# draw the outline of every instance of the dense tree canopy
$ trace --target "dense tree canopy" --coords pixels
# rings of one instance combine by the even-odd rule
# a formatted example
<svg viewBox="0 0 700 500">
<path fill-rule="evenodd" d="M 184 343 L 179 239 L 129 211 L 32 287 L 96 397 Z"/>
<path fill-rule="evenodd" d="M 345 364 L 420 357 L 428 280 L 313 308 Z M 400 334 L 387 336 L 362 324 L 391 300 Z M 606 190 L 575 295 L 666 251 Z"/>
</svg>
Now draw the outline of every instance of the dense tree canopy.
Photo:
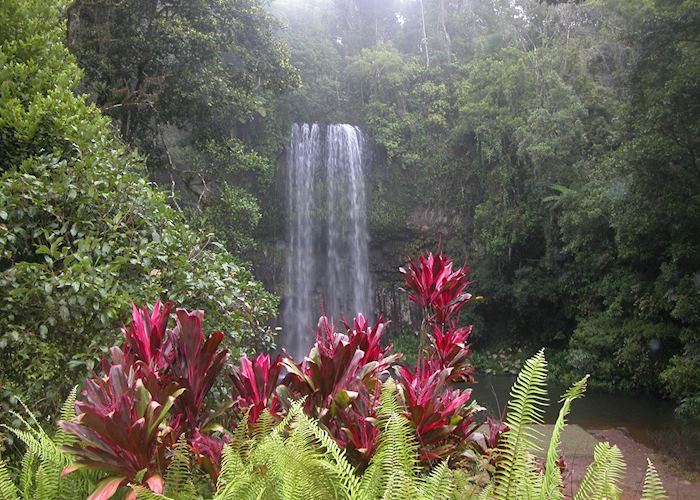
<svg viewBox="0 0 700 500">
<path fill-rule="evenodd" d="M 273 337 L 265 324 L 276 310 L 276 300 L 210 235 L 197 233 L 185 224 L 183 217 L 168 206 L 166 196 L 149 184 L 141 158 L 128 152 L 109 131 L 109 120 L 73 92 L 82 74 L 63 44 L 65 29 L 59 20 L 64 2 L 8 0 L 0 6 L 0 285 L 0 385 L 3 408 L 8 404 L 7 394 L 19 394 L 39 411 L 54 410 L 74 383 L 93 367 L 103 348 L 118 336 L 118 327 L 132 300 L 140 303 L 162 295 L 192 306 L 206 304 L 210 328 L 226 331 L 229 346 L 244 350 L 269 346 Z"/>
<path fill-rule="evenodd" d="M 292 64 L 299 61 L 304 85 L 298 92 L 304 105 L 286 110 L 294 120 L 338 120 L 359 122 L 368 129 L 384 159 L 373 174 L 370 221 L 374 244 L 400 239 L 406 254 L 439 240 L 451 253 L 468 259 L 485 302 L 479 308 L 481 342 L 545 343 L 561 351 L 556 360 L 558 376 L 594 370 L 594 383 L 614 388 L 653 391 L 678 398 L 689 414 L 700 412 L 700 328 L 697 311 L 700 306 L 700 245 L 697 239 L 700 210 L 697 160 L 700 93 L 698 89 L 700 6 L 695 0 L 597 0 L 569 2 L 490 0 L 365 2 L 316 2 L 315 15 L 301 14 L 295 2 L 276 2 L 281 18 L 288 23 Z M 312 105 L 322 100 L 323 110 Z"/>
<path fill-rule="evenodd" d="M 123 138 L 148 156 L 147 164 L 153 178 L 170 190 L 173 201 L 185 211 L 198 213 L 193 222 L 217 231 L 232 251 L 244 255 L 254 247 L 253 237 L 260 217 L 258 200 L 270 183 L 280 144 L 276 123 L 269 116 L 274 97 L 298 84 L 298 72 L 289 64 L 286 48 L 274 35 L 275 22 L 266 12 L 261 0 L 163 2 L 154 0 L 102 1 L 77 0 L 69 7 L 67 43 L 85 72 L 83 88 L 103 111 L 114 118 Z"/>
</svg>

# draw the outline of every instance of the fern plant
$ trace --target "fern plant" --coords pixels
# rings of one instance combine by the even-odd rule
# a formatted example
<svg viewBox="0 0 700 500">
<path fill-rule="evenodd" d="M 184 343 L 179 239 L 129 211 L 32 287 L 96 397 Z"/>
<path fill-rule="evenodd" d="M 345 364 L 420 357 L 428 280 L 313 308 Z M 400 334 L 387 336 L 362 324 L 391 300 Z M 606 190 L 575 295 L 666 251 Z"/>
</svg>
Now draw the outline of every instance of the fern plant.
<svg viewBox="0 0 700 500">
<path fill-rule="evenodd" d="M 428 475 L 422 476 L 418 464 L 418 448 L 412 426 L 401 413 L 396 397 L 396 386 L 390 378 L 382 388 L 379 408 L 380 444 L 363 475 L 359 477 L 353 465 L 348 461 L 345 452 L 317 422 L 302 413 L 302 402 L 295 403 L 284 420 L 277 425 L 269 435 L 250 448 L 237 443 L 227 445 L 224 450 L 221 475 L 217 487 L 216 499 L 241 498 L 301 499 L 312 498 L 363 499 L 386 498 L 426 499 L 449 498 L 451 491 L 451 472 L 445 463 L 439 465 Z"/>
<path fill-rule="evenodd" d="M 612 446 L 607 442 L 597 444 L 594 450 L 594 461 L 587 470 L 585 475 L 574 498 L 576 500 L 620 499 L 621 493 L 618 483 L 624 478 L 625 471 L 625 465 L 623 455 L 617 446 Z"/>
<path fill-rule="evenodd" d="M 540 449 L 539 436 L 532 424 L 543 424 L 543 409 L 547 404 L 546 380 L 547 374 L 547 365 L 543 349 L 525 363 L 511 391 L 511 398 L 508 404 L 506 424 L 509 428 L 504 434 L 499 445 L 498 462 L 493 493 L 496 498 L 509 499 L 528 494 L 529 490 L 537 486 L 538 478 L 532 465 L 532 455 Z"/>
<path fill-rule="evenodd" d="M 642 500 L 666 500 L 668 497 L 656 469 L 651 461 L 647 458 L 647 466 L 642 494 Z"/>
<path fill-rule="evenodd" d="M 59 428 L 53 438 L 46 433 L 32 412 L 22 403 L 26 415 L 12 414 L 22 423 L 22 428 L 13 428 L 3 425 L 3 427 L 16 436 L 28 448 L 22 461 L 17 486 L 12 482 L 6 465 L 0 460 L 0 500 L 41 499 L 85 499 L 93 489 L 99 478 L 94 474 L 85 471 L 62 478 L 62 472 L 73 464 L 72 459 L 61 447 L 72 444 L 74 438 Z M 77 391 L 77 387 L 71 391 L 61 410 L 60 418 L 67 421 L 76 417 L 74 407 Z"/>
<path fill-rule="evenodd" d="M 497 451 L 497 469 L 492 481 L 481 491 L 481 499 L 509 500 L 513 498 L 540 500 L 564 500 L 563 482 L 558 463 L 560 456 L 559 449 L 562 433 L 573 402 L 585 393 L 588 375 L 575 383 L 562 397 L 562 406 L 554 426 L 545 459 L 543 470 L 539 467 L 535 458 L 536 453 L 542 451 L 542 436 L 533 426 L 543 422 L 544 407 L 548 404 L 546 391 L 547 365 L 543 349 L 526 362 L 511 390 L 506 423 L 509 428 L 502 436 Z M 620 499 L 621 493 L 619 485 L 625 473 L 625 463 L 619 448 L 606 442 L 597 444 L 594 450 L 594 460 L 587 470 L 574 499 L 581 500 Z M 648 462 L 647 476 L 645 480 L 643 500 L 666 499 L 661 482 L 652 464 Z"/>
</svg>

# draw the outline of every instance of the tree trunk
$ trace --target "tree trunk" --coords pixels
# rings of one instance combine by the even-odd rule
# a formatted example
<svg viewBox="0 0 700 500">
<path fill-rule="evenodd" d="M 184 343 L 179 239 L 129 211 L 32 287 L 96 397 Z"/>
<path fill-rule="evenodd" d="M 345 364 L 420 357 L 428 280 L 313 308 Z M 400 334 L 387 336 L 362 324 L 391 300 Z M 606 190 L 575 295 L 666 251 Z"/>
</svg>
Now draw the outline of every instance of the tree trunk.
<svg viewBox="0 0 700 500">
<path fill-rule="evenodd" d="M 426 67 L 429 68 L 430 64 L 430 60 L 428 44 L 428 40 L 426 30 L 425 17 L 423 0 L 420 0 L 421 16 L 422 38 L 422 45 L 425 52 L 426 60 Z"/>
<path fill-rule="evenodd" d="M 446 27 L 446 11 L 445 0 L 440 0 L 439 20 L 440 27 L 443 33 L 445 38 L 447 59 L 448 63 L 452 61 L 451 48 L 451 39 L 448 31 Z"/>
</svg>

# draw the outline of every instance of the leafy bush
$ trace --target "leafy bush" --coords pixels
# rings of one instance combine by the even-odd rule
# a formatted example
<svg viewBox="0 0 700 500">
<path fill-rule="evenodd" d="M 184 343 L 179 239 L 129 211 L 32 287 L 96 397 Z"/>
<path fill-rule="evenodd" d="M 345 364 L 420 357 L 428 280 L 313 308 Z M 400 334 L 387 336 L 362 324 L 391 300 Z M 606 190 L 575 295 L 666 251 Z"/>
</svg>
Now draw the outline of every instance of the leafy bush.
<svg viewBox="0 0 700 500">
<path fill-rule="evenodd" d="M 271 330 L 263 325 L 276 311 L 277 301 L 212 238 L 195 232 L 186 226 L 182 216 L 169 207 L 165 196 L 148 184 L 141 158 L 127 152 L 110 133 L 108 120 L 73 92 L 82 74 L 62 44 L 66 31 L 59 21 L 65 1 L 7 0 L 0 7 L 0 127 L 0 356 L 0 383 L 5 393 L 21 393 L 43 415 L 54 414 L 62 397 L 85 371 L 92 369 L 101 349 L 115 340 L 113 333 L 132 300 L 143 301 L 163 294 L 185 305 L 198 304 L 206 307 L 210 324 L 228 333 L 223 343 L 232 348 L 247 350 L 266 348 L 274 341 Z M 3 407 L 11 406 L 11 401 L 3 396 Z"/>
</svg>

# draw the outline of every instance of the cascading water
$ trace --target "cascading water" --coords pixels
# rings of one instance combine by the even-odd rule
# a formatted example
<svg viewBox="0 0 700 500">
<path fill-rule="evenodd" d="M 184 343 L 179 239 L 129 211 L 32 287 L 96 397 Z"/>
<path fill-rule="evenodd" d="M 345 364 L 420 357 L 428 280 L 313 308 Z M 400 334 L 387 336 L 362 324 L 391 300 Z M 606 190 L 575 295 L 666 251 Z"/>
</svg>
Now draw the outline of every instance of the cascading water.
<svg viewBox="0 0 700 500">
<path fill-rule="evenodd" d="M 369 274 L 363 151 L 363 137 L 359 128 L 345 124 L 335 124 L 324 127 L 317 124 L 295 124 L 292 129 L 288 160 L 288 233 L 286 291 L 283 313 L 283 333 L 280 343 L 298 360 L 305 354 L 312 342 L 311 331 L 322 311 L 337 319 L 344 315 L 350 319 L 360 311 L 367 316 L 371 309 L 371 282 Z"/>
</svg>

